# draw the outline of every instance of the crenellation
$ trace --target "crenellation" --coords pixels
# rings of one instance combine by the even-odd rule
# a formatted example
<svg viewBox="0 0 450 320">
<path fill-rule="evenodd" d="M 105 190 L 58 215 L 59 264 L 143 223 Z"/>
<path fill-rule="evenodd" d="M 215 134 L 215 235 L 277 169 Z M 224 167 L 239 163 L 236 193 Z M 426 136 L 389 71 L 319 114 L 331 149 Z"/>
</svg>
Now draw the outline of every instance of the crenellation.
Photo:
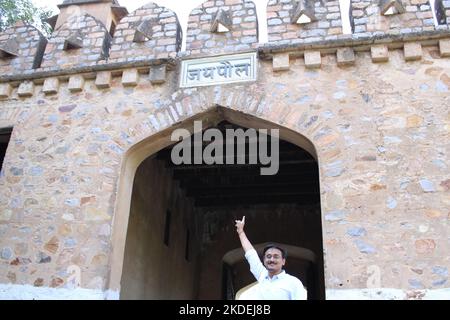
<svg viewBox="0 0 450 320">
<path fill-rule="evenodd" d="M 182 32 L 176 14 L 172 11 L 164 7 L 161 7 L 154 3 L 149 3 L 126 16 L 117 26 L 115 36 L 113 39 L 109 62 L 130 61 L 136 61 L 135 58 L 141 56 L 145 56 L 145 59 L 166 58 L 175 58 L 177 53 L 181 47 L 181 42 Z"/>
<path fill-rule="evenodd" d="M 201 53 L 216 54 L 233 52 L 255 48 L 258 42 L 258 25 L 255 6 L 253 2 L 248 0 L 241 0 L 225 1 L 223 6 L 223 1 L 214 0 L 205 3 L 191 11 L 188 22 L 188 28 L 187 33 L 189 36 L 186 42 L 186 54 L 197 54 Z M 196 32 L 192 30 L 200 30 L 200 32 Z M 247 32 L 244 36 L 243 32 Z"/>
<path fill-rule="evenodd" d="M 431 7 L 428 0 L 422 0 L 418 1 L 412 0 L 393 0 L 389 1 L 369 0 L 351 0 L 351 14 L 350 18 L 352 30 L 355 36 L 362 33 L 367 33 L 382 35 L 393 35 L 401 33 L 405 35 L 409 33 L 419 33 L 425 31 L 434 30 L 435 24 Z"/>
<path fill-rule="evenodd" d="M 60 26 L 60 28 L 54 31 L 48 41 L 49 45 L 46 48 L 42 63 L 42 70 L 53 70 L 63 68 L 70 68 L 82 66 L 89 66 L 94 65 L 108 57 L 111 38 L 105 26 L 93 17 L 87 14 L 80 16 L 74 16 Z M 85 23 L 86 27 L 79 27 Z M 89 51 L 89 55 L 85 54 Z"/>
<path fill-rule="evenodd" d="M 299 0 L 285 1 L 277 0 L 269 2 L 267 9 L 267 17 L 269 42 L 280 44 L 279 31 L 274 26 L 285 26 L 291 30 L 288 36 L 283 36 L 283 40 L 293 40 L 302 39 L 298 43 L 324 40 L 328 36 L 342 34 L 342 27 L 341 16 L 339 8 L 339 2 L 335 1 L 331 2 L 323 2 L 319 0 Z"/>
<path fill-rule="evenodd" d="M 448 28 L 450 25 L 450 0 L 444 0 L 446 1 L 442 1 L 442 24 L 444 24 L 444 20 L 446 20 L 447 26 Z M 445 15 L 445 17 L 443 16 Z M 444 13 L 445 11 L 445 14 Z"/>
<path fill-rule="evenodd" d="M 11 27 L 0 33 L 0 74 L 5 75 L 10 75 L 22 72 L 25 70 L 30 70 L 39 68 L 41 64 L 43 51 L 48 40 L 43 36 L 41 32 L 34 27 L 29 25 L 25 25 L 19 21 L 15 26 Z"/>
</svg>

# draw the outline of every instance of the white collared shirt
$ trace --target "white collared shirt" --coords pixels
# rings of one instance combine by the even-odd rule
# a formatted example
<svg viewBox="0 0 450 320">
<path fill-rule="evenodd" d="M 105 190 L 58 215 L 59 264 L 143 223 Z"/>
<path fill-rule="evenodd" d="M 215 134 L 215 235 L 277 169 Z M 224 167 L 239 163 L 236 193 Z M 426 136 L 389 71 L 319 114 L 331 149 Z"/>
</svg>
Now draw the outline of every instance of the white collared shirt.
<svg viewBox="0 0 450 320">
<path fill-rule="evenodd" d="M 251 249 L 244 254 L 250 266 L 250 270 L 257 280 L 259 284 L 252 289 L 253 293 L 252 295 L 256 300 L 258 296 L 262 300 L 307 300 L 307 293 L 301 281 L 297 278 L 288 274 L 283 270 L 281 273 L 270 278 L 268 271 L 262 263 L 255 249 Z"/>
</svg>

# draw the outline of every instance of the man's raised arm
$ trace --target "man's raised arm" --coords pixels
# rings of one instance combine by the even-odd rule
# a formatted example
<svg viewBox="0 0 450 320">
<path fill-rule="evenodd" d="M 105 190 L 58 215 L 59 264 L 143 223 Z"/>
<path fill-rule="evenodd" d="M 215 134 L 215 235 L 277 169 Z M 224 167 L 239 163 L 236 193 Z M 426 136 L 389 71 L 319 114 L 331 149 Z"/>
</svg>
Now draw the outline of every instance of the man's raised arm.
<svg viewBox="0 0 450 320">
<path fill-rule="evenodd" d="M 250 251 L 248 250 L 254 249 L 252 245 L 248 239 L 244 231 L 245 220 L 245 216 L 243 216 L 242 220 L 235 220 L 236 224 L 235 223 L 237 233 L 238 233 L 241 244 L 245 252 Z"/>
</svg>

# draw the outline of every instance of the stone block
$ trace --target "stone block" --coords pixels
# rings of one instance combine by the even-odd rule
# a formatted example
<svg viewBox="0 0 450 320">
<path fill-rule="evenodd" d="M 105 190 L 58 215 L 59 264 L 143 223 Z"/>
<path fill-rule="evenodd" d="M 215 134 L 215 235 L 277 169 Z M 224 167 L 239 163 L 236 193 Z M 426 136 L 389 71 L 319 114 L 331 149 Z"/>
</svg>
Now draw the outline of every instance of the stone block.
<svg viewBox="0 0 450 320">
<path fill-rule="evenodd" d="M 79 92 L 83 90 L 84 84 L 85 81 L 83 76 L 81 75 L 74 75 L 69 78 L 68 88 L 71 93 L 78 92 Z"/>
<path fill-rule="evenodd" d="M 289 70 L 290 66 L 289 55 L 288 53 L 280 53 L 278 54 L 274 54 L 273 57 L 273 71 L 284 71 Z"/>
<path fill-rule="evenodd" d="M 443 39 L 439 41 L 440 56 L 443 57 L 450 57 L 450 39 Z"/>
<path fill-rule="evenodd" d="M 19 97 L 31 97 L 34 93 L 34 87 L 35 89 L 34 83 L 30 81 L 25 81 L 27 82 L 24 82 L 19 85 L 18 92 Z"/>
<path fill-rule="evenodd" d="M 355 61 L 355 57 L 354 50 L 351 48 L 341 48 L 337 49 L 337 62 L 338 66 L 345 66 L 354 65 Z"/>
<path fill-rule="evenodd" d="M 139 74 L 137 69 L 127 69 L 129 70 L 124 70 L 122 76 L 122 85 L 125 86 L 135 86 L 138 84 L 139 78 Z"/>
<path fill-rule="evenodd" d="M 11 94 L 12 90 L 12 86 L 8 83 L 1 83 L 0 86 L 0 99 L 4 99 L 9 97 Z"/>
<path fill-rule="evenodd" d="M 387 62 L 389 59 L 389 54 L 388 47 L 385 45 L 376 45 L 371 47 L 371 55 L 372 61 L 376 63 L 381 62 Z"/>
<path fill-rule="evenodd" d="M 422 47 L 420 43 L 416 43 L 412 42 L 410 43 L 405 43 L 404 46 L 404 51 L 405 61 L 414 61 L 421 60 L 422 58 Z"/>
<path fill-rule="evenodd" d="M 0 44 L 0 58 L 17 57 L 19 54 L 19 47 L 20 45 L 16 38 L 11 38 L 6 41 Z"/>
<path fill-rule="evenodd" d="M 160 65 L 151 66 L 150 71 L 149 77 L 152 84 L 160 84 L 165 82 L 166 80 L 166 65 L 164 64 Z"/>
<path fill-rule="evenodd" d="M 109 88 L 111 84 L 111 77 L 112 79 L 111 72 L 109 71 L 100 71 L 102 72 L 98 72 L 96 77 L 95 84 L 99 89 Z"/>
<path fill-rule="evenodd" d="M 320 68 L 321 66 L 321 56 L 320 51 L 305 51 L 304 53 L 305 67 L 308 68 L 312 69 L 313 68 Z"/>
<path fill-rule="evenodd" d="M 59 87 L 59 79 L 57 78 L 48 78 L 46 79 L 45 79 L 42 90 L 45 94 L 54 94 L 58 93 Z"/>
</svg>

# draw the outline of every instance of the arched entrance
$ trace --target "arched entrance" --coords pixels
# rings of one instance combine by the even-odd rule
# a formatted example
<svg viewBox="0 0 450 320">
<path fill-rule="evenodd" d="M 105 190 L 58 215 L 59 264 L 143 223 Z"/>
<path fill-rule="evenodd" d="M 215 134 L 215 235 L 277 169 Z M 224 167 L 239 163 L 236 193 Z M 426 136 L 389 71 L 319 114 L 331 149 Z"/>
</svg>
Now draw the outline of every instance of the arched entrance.
<svg viewBox="0 0 450 320">
<path fill-rule="evenodd" d="M 324 298 L 322 243 L 319 182 L 317 158 L 313 145 L 302 135 L 277 125 L 243 113 L 220 107 L 215 107 L 208 111 L 161 132 L 131 149 L 123 168 L 117 208 L 119 213 L 116 217 L 114 229 L 114 250 L 111 283 L 121 288 L 121 298 L 128 299 L 224 299 L 222 283 L 222 257 L 228 251 L 239 246 L 233 223 L 234 219 L 247 215 L 249 239 L 255 243 L 273 241 L 310 249 L 318 258 L 317 288 L 312 298 Z M 280 130 L 280 162 L 279 175 L 260 177 L 258 165 L 206 165 L 174 166 L 169 159 L 174 142 L 169 139 L 174 128 L 185 128 L 193 132 L 193 120 L 202 120 L 203 128 L 217 128 L 222 131 L 228 128 L 263 128 Z"/>
</svg>

